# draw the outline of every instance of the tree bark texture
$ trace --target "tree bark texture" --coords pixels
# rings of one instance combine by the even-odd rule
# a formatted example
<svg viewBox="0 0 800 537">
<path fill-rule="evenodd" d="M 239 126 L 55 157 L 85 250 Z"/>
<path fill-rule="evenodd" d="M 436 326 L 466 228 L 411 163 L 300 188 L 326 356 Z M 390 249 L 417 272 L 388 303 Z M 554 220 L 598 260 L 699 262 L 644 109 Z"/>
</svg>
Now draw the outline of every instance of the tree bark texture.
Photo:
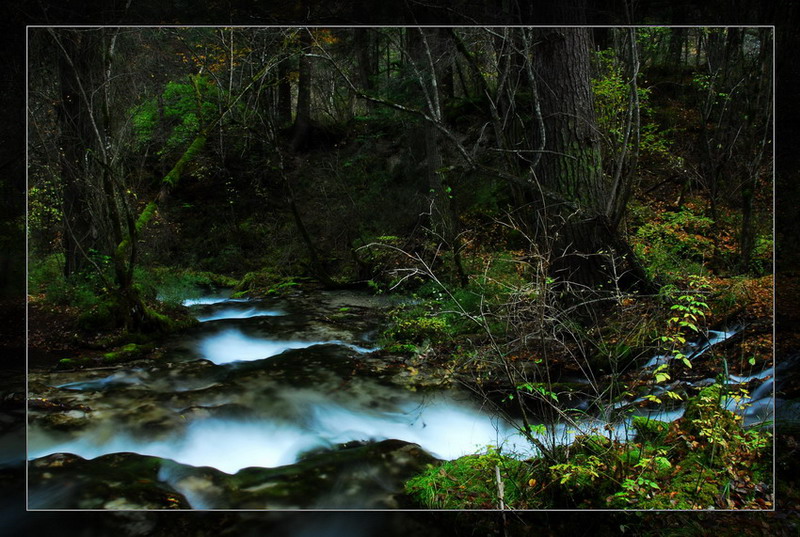
<svg viewBox="0 0 800 537">
<path fill-rule="evenodd" d="M 602 176 L 600 141 L 596 127 L 593 97 L 590 84 L 590 36 L 588 28 L 543 28 L 538 30 L 535 37 L 534 64 L 539 84 L 539 95 L 545 128 L 546 141 L 544 151 L 537 167 L 534 171 L 537 181 L 568 200 L 576 203 L 587 216 L 593 216 L 600 213 L 604 207 L 606 194 Z M 565 205 L 556 212 L 564 216 L 574 211 Z"/>
<path fill-rule="evenodd" d="M 619 257 L 625 256 L 628 273 L 640 280 L 644 275 L 629 249 L 613 228 L 607 214 L 609 186 L 603 176 L 600 140 L 596 126 L 593 95 L 590 83 L 590 68 L 591 34 L 587 28 L 539 28 L 534 33 L 534 67 L 544 127 L 543 151 L 537 165 L 533 169 L 531 226 L 539 232 L 538 236 L 552 247 L 551 272 L 560 281 L 595 287 L 607 284 L 612 275 L 609 254 L 613 252 Z M 538 194 L 537 187 L 543 187 L 561 197 L 561 201 L 544 202 L 545 196 Z"/>
</svg>

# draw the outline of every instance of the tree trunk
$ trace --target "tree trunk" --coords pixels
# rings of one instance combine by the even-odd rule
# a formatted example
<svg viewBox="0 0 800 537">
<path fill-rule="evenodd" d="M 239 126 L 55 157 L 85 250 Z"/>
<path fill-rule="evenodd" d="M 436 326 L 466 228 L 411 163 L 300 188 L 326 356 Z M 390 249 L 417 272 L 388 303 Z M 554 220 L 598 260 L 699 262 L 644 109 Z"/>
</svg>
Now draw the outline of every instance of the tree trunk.
<svg viewBox="0 0 800 537">
<path fill-rule="evenodd" d="M 668 64 L 673 67 L 678 67 L 681 63 L 681 59 L 685 41 L 686 41 L 686 28 L 670 28 L 670 35 L 668 57 Z"/>
<path fill-rule="evenodd" d="M 290 75 L 289 58 L 285 58 L 278 64 L 278 73 L 277 110 L 277 116 L 278 126 L 282 128 L 289 125 L 292 119 L 292 104 Z"/>
<path fill-rule="evenodd" d="M 578 28 L 553 29 L 544 28 L 537 30 L 534 66 L 540 78 L 539 95 L 545 125 L 546 145 L 536 171 L 536 179 L 571 202 L 575 203 L 590 217 L 599 213 L 605 205 L 605 187 L 603 183 L 600 153 L 600 141 L 596 128 L 593 97 L 590 84 L 590 41 L 588 29 Z M 563 206 L 556 211 L 561 217 L 573 212 L 569 206 Z"/>
<path fill-rule="evenodd" d="M 554 251 L 552 270 L 559 279 L 593 285 L 598 273 L 598 260 L 591 256 L 609 244 L 607 238 L 595 219 L 601 214 L 606 195 L 602 179 L 599 140 L 595 130 L 593 99 L 589 79 L 589 60 L 590 42 L 588 30 L 577 28 L 542 28 L 535 32 L 534 68 L 539 77 L 539 95 L 545 130 L 544 151 L 534 172 L 533 184 L 540 184 L 563 197 L 563 201 L 538 206 L 539 213 L 531 223 L 534 228 L 544 223 Z"/>
<path fill-rule="evenodd" d="M 354 29 L 354 44 L 357 58 L 358 76 L 361 87 L 364 92 L 371 95 L 374 89 L 374 82 L 373 78 L 376 72 L 376 67 L 377 59 L 373 58 L 371 42 L 371 30 L 367 29 Z M 365 104 L 367 111 L 371 111 L 374 107 L 374 102 L 365 99 Z"/>
<path fill-rule="evenodd" d="M 64 230 L 63 237 L 65 257 L 64 274 L 69 276 L 83 269 L 88 264 L 87 253 L 95 247 L 96 238 L 87 201 L 90 190 L 87 171 L 87 148 L 92 146 L 91 142 L 95 137 L 91 125 L 90 111 L 86 109 L 80 86 L 81 80 L 89 80 L 99 58 L 88 33 L 72 31 L 68 33 L 62 33 L 63 38 L 59 40 L 64 49 L 58 60 L 60 91 L 60 102 L 58 108 L 60 131 L 60 165 L 63 184 L 63 214 Z"/>
<path fill-rule="evenodd" d="M 415 137 L 418 153 L 423 160 L 429 193 L 430 210 L 428 225 L 435 235 L 450 251 L 453 263 L 452 267 L 457 280 L 461 286 L 465 286 L 468 280 L 461 259 L 459 237 L 459 221 L 453 193 L 453 185 L 448 185 L 444 180 L 446 172 L 442 155 L 441 136 L 435 124 L 430 121 L 426 121 L 419 126 L 419 135 Z M 418 78 L 417 83 L 419 88 L 418 99 L 421 106 L 427 110 L 427 115 L 435 121 L 442 122 L 442 97 L 441 76 L 447 77 L 453 71 L 447 66 L 453 61 L 446 44 L 450 41 L 449 32 L 439 29 L 433 30 L 411 29 L 407 36 L 407 52 Z"/>
<path fill-rule="evenodd" d="M 312 76 L 311 59 L 307 54 L 311 46 L 311 36 L 307 31 L 300 33 L 303 49 L 299 61 L 298 93 L 295 119 L 292 136 L 291 147 L 293 151 L 303 151 L 309 149 L 313 130 L 311 119 L 311 80 Z"/>
<path fill-rule="evenodd" d="M 602 175 L 600 141 L 596 127 L 593 96 L 590 84 L 590 61 L 591 41 L 590 30 L 583 28 L 540 28 L 534 32 L 534 70 L 538 76 L 537 83 L 540 107 L 544 124 L 545 143 L 538 164 L 533 170 L 531 196 L 535 212 L 529 216 L 529 224 L 552 250 L 551 272 L 559 281 L 594 287 L 605 285 L 612 275 L 608 254 L 614 252 L 620 258 L 624 256 L 630 272 L 638 279 L 644 278 L 644 274 L 630 251 L 614 229 L 607 213 L 610 186 Z M 548 201 L 536 187 L 543 187 L 562 199 Z"/>
</svg>

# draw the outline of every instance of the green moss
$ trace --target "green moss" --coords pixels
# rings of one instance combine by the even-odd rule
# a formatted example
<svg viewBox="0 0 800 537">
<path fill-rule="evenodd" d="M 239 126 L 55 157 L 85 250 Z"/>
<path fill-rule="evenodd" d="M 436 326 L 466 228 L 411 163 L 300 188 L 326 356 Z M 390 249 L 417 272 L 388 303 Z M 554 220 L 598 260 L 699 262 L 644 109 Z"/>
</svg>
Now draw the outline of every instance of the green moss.
<svg viewBox="0 0 800 537">
<path fill-rule="evenodd" d="M 419 506 L 431 509 L 493 509 L 499 506 L 498 487 L 496 477 L 496 467 L 500 468 L 501 479 L 504 486 L 504 498 L 506 505 L 514 508 L 524 499 L 526 487 L 524 483 L 529 473 L 527 463 L 506 457 L 493 450 L 481 455 L 470 455 L 438 465 L 432 465 L 424 472 L 406 482 L 405 490 Z"/>
<path fill-rule="evenodd" d="M 157 207 L 156 202 L 152 201 L 145 208 L 137 220 L 135 225 L 135 229 L 137 233 L 141 232 L 144 227 L 148 224 L 155 214 Z"/>
<path fill-rule="evenodd" d="M 391 340 L 401 344 L 414 344 L 419 345 L 426 342 L 437 343 L 444 341 L 447 335 L 448 327 L 446 320 L 440 317 L 416 317 L 412 318 L 402 319 L 395 322 L 394 326 L 385 332 L 385 336 Z"/>
<path fill-rule="evenodd" d="M 120 363 L 138 359 L 143 357 L 153 349 L 153 345 L 142 345 L 134 343 L 129 343 L 116 350 L 103 354 L 103 361 L 107 363 Z"/>
<path fill-rule="evenodd" d="M 637 416 L 633 418 L 632 425 L 636 433 L 635 437 L 635 441 L 640 442 L 645 442 L 657 445 L 663 444 L 669 429 L 669 423 L 642 416 Z"/>
<path fill-rule="evenodd" d="M 163 333 L 171 333 L 186 329 L 199 323 L 195 318 L 187 315 L 171 317 L 146 306 L 145 310 L 147 318 L 148 331 Z"/>
<path fill-rule="evenodd" d="M 93 331 L 102 331 L 116 328 L 122 324 L 118 314 L 119 308 L 117 301 L 113 297 L 108 297 L 83 313 L 78 318 L 77 325 L 79 329 L 86 332 Z"/>
<path fill-rule="evenodd" d="M 63 359 L 59 360 L 56 367 L 59 369 L 72 369 L 77 367 L 81 364 L 78 359 L 68 358 Z"/>
<path fill-rule="evenodd" d="M 385 351 L 389 353 L 400 354 L 412 354 L 416 353 L 419 349 L 416 345 L 410 344 L 405 344 L 393 343 L 395 344 L 390 344 L 383 347 Z"/>
<path fill-rule="evenodd" d="M 172 187 L 176 185 L 180 179 L 180 177 L 187 164 L 195 157 L 204 146 L 206 142 L 206 137 L 200 133 L 193 141 L 175 165 L 165 177 L 164 176 L 163 182 Z"/>
<path fill-rule="evenodd" d="M 685 508 L 710 508 L 716 504 L 716 497 L 720 491 L 720 486 L 715 480 L 716 472 L 706 467 L 695 458 L 690 458 L 682 462 L 682 471 L 670 481 L 668 492 L 675 493 L 668 501 L 667 507 L 675 509 Z M 662 497 L 659 503 L 664 503 L 668 498 Z"/>
<path fill-rule="evenodd" d="M 591 455 L 603 455 L 608 454 L 613 447 L 613 444 L 609 438 L 601 435 L 583 435 L 576 437 L 571 449 L 577 449 L 584 453 Z"/>
<path fill-rule="evenodd" d="M 298 285 L 301 278 L 284 276 L 270 269 L 255 271 L 247 273 L 244 277 L 235 284 L 236 294 L 249 294 L 258 296 L 275 295 L 280 295 L 286 293 L 292 288 Z"/>
</svg>

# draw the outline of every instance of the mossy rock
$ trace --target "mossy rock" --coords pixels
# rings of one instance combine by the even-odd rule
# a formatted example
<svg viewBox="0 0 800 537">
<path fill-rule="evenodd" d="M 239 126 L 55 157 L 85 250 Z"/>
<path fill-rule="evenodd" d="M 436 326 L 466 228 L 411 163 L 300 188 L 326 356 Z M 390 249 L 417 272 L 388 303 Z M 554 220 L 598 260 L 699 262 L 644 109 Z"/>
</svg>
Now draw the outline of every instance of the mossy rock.
<svg viewBox="0 0 800 537">
<path fill-rule="evenodd" d="M 174 333 L 199 324 L 199 321 L 190 315 L 174 312 L 174 316 L 170 316 L 149 307 L 145 309 L 147 318 L 145 330 L 151 332 L 165 334 Z"/>
<path fill-rule="evenodd" d="M 126 313 L 129 308 L 113 297 L 109 297 L 79 316 L 77 325 L 79 329 L 85 332 L 107 332 L 125 326 L 130 319 L 126 319 Z M 144 314 L 140 325 L 137 330 L 147 333 L 171 333 L 197 324 L 197 320 L 190 316 L 181 309 L 170 310 L 168 315 L 148 306 L 144 306 Z"/>
<path fill-rule="evenodd" d="M 695 419 L 704 417 L 714 408 L 718 406 L 722 396 L 723 387 L 718 384 L 713 384 L 704 388 L 694 397 L 688 401 L 684 415 L 685 419 Z"/>
<path fill-rule="evenodd" d="M 590 455 L 607 455 L 613 448 L 613 442 L 607 437 L 600 435 L 580 435 L 573 440 L 572 450 L 584 453 Z"/>
<path fill-rule="evenodd" d="M 90 361 L 90 359 L 86 357 L 77 357 L 73 358 L 66 358 L 60 359 L 56 365 L 56 369 L 75 369 L 87 365 Z"/>
<path fill-rule="evenodd" d="M 669 481 L 667 486 L 662 487 L 662 492 L 655 494 L 652 498 L 643 500 L 637 507 L 644 509 L 707 509 L 712 508 L 717 504 L 716 499 L 721 490 L 720 484 L 716 482 L 717 471 L 708 468 L 696 457 L 690 457 L 680 463 L 681 471 Z"/>
<path fill-rule="evenodd" d="M 688 401 L 681 424 L 684 430 L 694 435 L 708 437 L 709 429 L 724 434 L 730 434 L 740 429 L 740 421 L 734 413 L 721 407 L 721 402 L 726 389 L 717 383 L 702 389 L 694 398 Z"/>
<path fill-rule="evenodd" d="M 406 491 L 418 506 L 431 509 L 495 509 L 499 506 L 498 488 L 496 480 L 496 467 L 500 467 L 500 472 L 504 487 L 504 499 L 507 506 L 516 507 L 523 498 L 526 488 L 522 482 L 528 477 L 527 463 L 506 457 L 494 451 L 485 454 L 464 456 L 452 461 L 446 461 L 440 465 L 430 465 L 426 471 L 407 481 L 405 487 Z"/>
<path fill-rule="evenodd" d="M 256 296 L 277 295 L 283 294 L 298 285 L 300 278 L 291 277 L 287 277 L 271 270 L 248 272 L 234 287 L 234 296 L 254 295 Z"/>
<path fill-rule="evenodd" d="M 112 364 L 125 362 L 135 360 L 143 357 L 155 347 L 152 344 L 144 345 L 133 343 L 129 343 L 113 351 L 103 354 L 103 361 Z"/>
<path fill-rule="evenodd" d="M 266 270 L 262 271 L 247 272 L 234 286 L 234 290 L 238 292 L 242 292 L 266 289 L 270 287 L 281 279 L 280 275 L 272 271 Z"/>
<path fill-rule="evenodd" d="M 644 416 L 637 416 L 633 418 L 632 426 L 635 431 L 635 436 L 634 441 L 642 443 L 648 443 L 656 445 L 660 445 L 664 443 L 669 430 L 670 424 L 666 422 L 649 418 Z"/>
<path fill-rule="evenodd" d="M 49 430 L 60 431 L 67 431 L 67 432 L 80 430 L 85 428 L 90 424 L 90 419 L 86 417 L 85 412 L 74 410 L 72 411 L 51 413 L 43 416 L 37 420 L 39 424 Z"/>
<path fill-rule="evenodd" d="M 29 484 L 32 498 L 45 498 L 48 503 L 44 505 L 34 504 L 34 508 L 67 509 L 184 509 L 191 508 L 185 497 L 160 479 L 159 472 L 163 459 L 128 453 L 118 453 L 98 457 L 90 461 L 71 454 L 55 454 L 32 461 L 29 471 Z M 63 494 L 52 494 L 54 490 L 70 491 Z M 37 490 L 49 493 L 37 495 Z"/>
</svg>

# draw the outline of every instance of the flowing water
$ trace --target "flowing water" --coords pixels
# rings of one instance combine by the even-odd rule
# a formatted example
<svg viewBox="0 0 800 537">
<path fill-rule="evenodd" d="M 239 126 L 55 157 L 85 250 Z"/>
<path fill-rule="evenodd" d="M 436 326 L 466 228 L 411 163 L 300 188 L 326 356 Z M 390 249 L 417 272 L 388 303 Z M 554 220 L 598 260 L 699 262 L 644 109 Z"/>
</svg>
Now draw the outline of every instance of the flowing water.
<svg viewBox="0 0 800 537">
<path fill-rule="evenodd" d="M 160 361 L 113 370 L 54 372 L 36 378 L 38 389 L 69 407 L 57 420 L 33 419 L 28 432 L 28 459 L 34 460 L 60 453 L 73 454 L 90 461 L 118 453 L 173 460 L 177 465 L 162 464 L 155 480 L 181 493 L 191 508 L 223 508 L 250 504 L 234 503 L 223 493 L 225 476 L 242 476 L 253 468 L 290 472 L 312 459 L 320 469 L 318 490 L 306 500 L 294 498 L 278 507 L 381 507 L 374 494 L 386 494 L 386 488 L 401 488 L 397 462 L 382 451 L 363 456 L 352 447 L 389 446 L 379 442 L 393 439 L 417 445 L 435 458 L 448 459 L 483 451 L 489 446 L 501 446 L 504 452 L 527 458 L 536 450 L 518 434 L 515 426 L 480 408 L 469 395 L 454 389 L 412 391 L 392 380 L 394 373 L 363 367 L 377 347 L 374 338 L 381 324 L 377 299 L 351 293 L 319 293 L 310 298 L 235 301 L 224 295 L 205 297 L 186 302 L 201 323 L 186 335 L 169 342 Z M 584 420 L 579 426 L 551 425 L 540 439 L 563 444 L 590 430 L 623 439 L 630 438 L 630 414 L 608 427 L 612 406 L 605 415 Z M 60 507 L 63 500 L 41 492 L 47 487 L 35 487 L 31 508 Z M 330 470 L 326 456 L 347 451 L 359 460 Z M 681 416 L 682 408 L 633 411 L 669 421 Z M 695 357 L 731 333 L 714 333 L 693 351 Z M 349 473 L 361 475 L 361 482 L 375 484 L 353 491 L 347 489 Z M 770 377 L 770 371 L 730 381 L 745 383 Z M 762 399 L 770 395 L 764 383 L 759 390 Z M 617 404 L 635 408 L 637 400 Z M 193 470 L 209 468 L 201 477 Z M 645 368 L 659 364 L 657 356 Z M 126 504 L 104 503 L 105 508 Z M 331 470 L 340 474 L 328 479 Z"/>
</svg>

